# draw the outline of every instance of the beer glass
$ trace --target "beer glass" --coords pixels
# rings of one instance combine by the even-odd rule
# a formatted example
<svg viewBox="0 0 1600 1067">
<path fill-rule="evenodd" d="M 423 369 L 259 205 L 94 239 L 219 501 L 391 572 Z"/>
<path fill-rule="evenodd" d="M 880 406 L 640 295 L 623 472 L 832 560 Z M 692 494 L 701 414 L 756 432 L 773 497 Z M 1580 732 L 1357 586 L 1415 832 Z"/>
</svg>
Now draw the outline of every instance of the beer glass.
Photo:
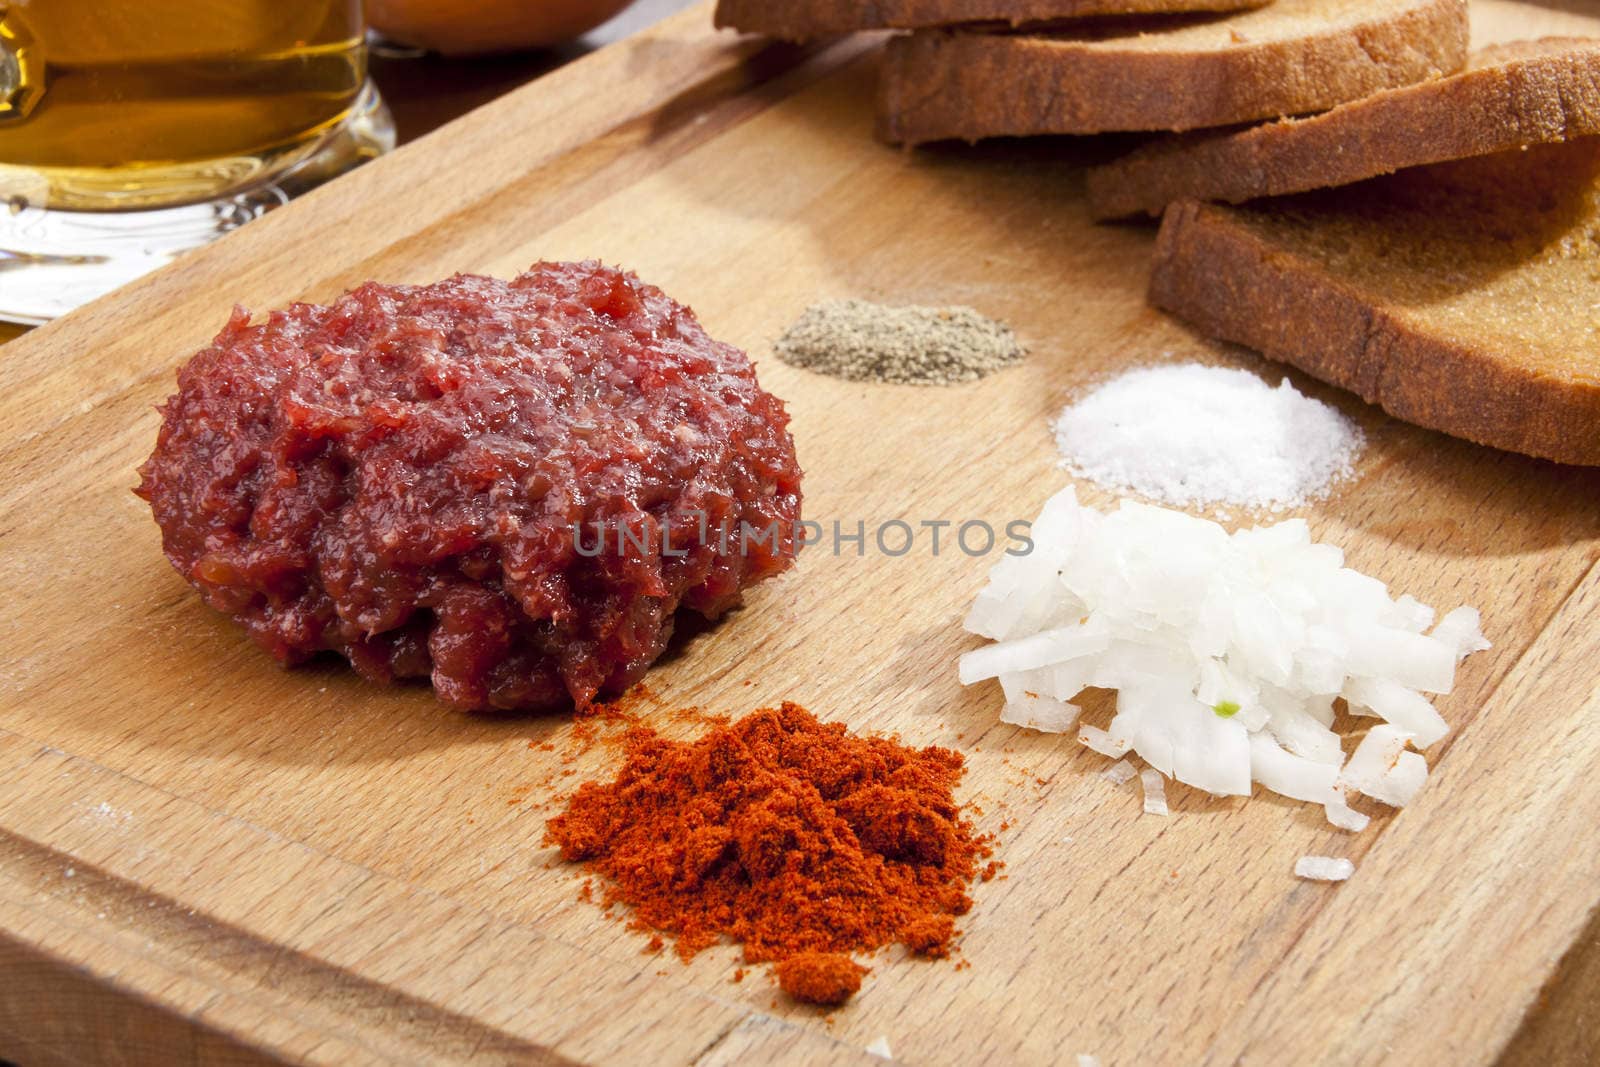
<svg viewBox="0 0 1600 1067">
<path fill-rule="evenodd" d="M 367 78 L 361 0 L 0 0 L 0 320 L 40 323 L 137 276 L 393 146 L 393 129 L 388 113 Z"/>
</svg>

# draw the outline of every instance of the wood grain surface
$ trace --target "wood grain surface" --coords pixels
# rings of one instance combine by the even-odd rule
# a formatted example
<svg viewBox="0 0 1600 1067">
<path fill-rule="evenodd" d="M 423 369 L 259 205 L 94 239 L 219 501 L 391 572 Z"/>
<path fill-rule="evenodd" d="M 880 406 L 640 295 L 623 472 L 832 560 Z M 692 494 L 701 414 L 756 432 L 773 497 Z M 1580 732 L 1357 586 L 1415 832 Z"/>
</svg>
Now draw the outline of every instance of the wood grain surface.
<svg viewBox="0 0 1600 1067">
<path fill-rule="evenodd" d="M 576 895 L 583 878 L 541 845 L 544 821 L 572 785 L 615 764 L 606 746 L 575 750 L 566 717 L 467 717 L 444 710 L 423 687 L 374 689 L 334 665 L 280 671 L 166 566 L 147 509 L 129 493 L 178 363 L 220 328 L 235 301 L 260 311 L 292 299 L 327 299 L 360 280 L 425 281 L 460 270 L 510 275 L 538 258 L 596 257 L 626 265 L 694 307 L 713 334 L 753 351 L 765 385 L 790 403 L 811 518 L 823 523 L 1028 518 L 1061 485 L 1045 420 L 1094 381 L 1129 366 L 1187 358 L 1281 374 L 1247 352 L 1212 345 L 1143 303 L 1152 229 L 1089 223 L 1078 165 L 1108 148 L 1066 140 L 901 154 L 870 139 L 873 40 L 809 52 L 711 33 L 704 5 L 537 82 L 4 349 L 9 388 L 0 397 L 0 573 L 13 598 L 0 623 L 0 1051 L 23 1062 L 476 1062 L 871 1063 L 864 1046 L 883 1035 L 908 1063 L 1059 1062 L 1081 1052 L 1124 1063 L 1489 1063 L 1503 1052 L 1600 900 L 1600 787 L 1590 771 L 1600 756 L 1600 473 L 1525 460 L 1413 428 L 1293 374 L 1295 385 L 1348 411 L 1370 437 L 1355 479 L 1303 514 L 1358 567 L 1441 608 L 1478 604 L 1495 649 L 1470 659 L 1440 709 L 1454 727 L 1417 802 L 1355 836 L 1330 829 L 1318 811 L 1268 795 L 1219 800 L 1174 784 L 1170 819 L 1142 816 L 1136 786 L 1100 778 L 1105 761 L 1075 742 L 998 725 L 998 692 L 956 684 L 954 658 L 974 643 L 957 624 L 993 557 L 806 553 L 796 568 L 653 670 L 640 712 L 694 705 L 735 713 L 788 698 L 858 727 L 963 749 L 982 829 L 999 831 L 1004 877 L 977 887 L 957 966 L 880 952 L 859 998 L 830 1017 L 787 1002 L 760 969 L 735 985 L 732 945 L 681 964 Z M 838 383 L 775 362 L 768 343 L 809 302 L 831 296 L 970 305 L 1015 324 L 1032 351 L 1026 364 L 969 386 L 937 390 Z M 1600 18 L 1479 0 L 1482 35 L 1600 31 Z M 1358 872 L 1343 886 L 1295 881 L 1293 862 L 1307 852 L 1351 857 Z"/>
</svg>

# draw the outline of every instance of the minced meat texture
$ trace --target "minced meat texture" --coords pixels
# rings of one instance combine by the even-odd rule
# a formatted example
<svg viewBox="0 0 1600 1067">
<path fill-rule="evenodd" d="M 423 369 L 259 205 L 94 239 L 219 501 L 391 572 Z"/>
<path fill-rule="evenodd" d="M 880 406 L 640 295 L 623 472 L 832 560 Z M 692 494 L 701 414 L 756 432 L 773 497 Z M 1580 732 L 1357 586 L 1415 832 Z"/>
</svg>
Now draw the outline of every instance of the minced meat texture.
<svg viewBox="0 0 1600 1067">
<path fill-rule="evenodd" d="M 363 285 L 329 306 L 294 304 L 254 326 L 243 309 L 183 367 L 137 493 L 150 502 L 169 561 L 217 609 L 237 619 L 263 647 L 285 664 L 331 649 L 372 680 L 430 676 L 439 698 L 462 709 L 543 709 L 585 704 L 631 685 L 663 650 L 679 608 L 713 618 L 737 603 L 743 588 L 790 565 L 800 505 L 800 476 L 782 402 L 761 389 L 746 354 L 709 338 L 690 311 L 629 273 L 586 262 L 538 264 L 511 282 L 464 274 L 427 286 Z"/>
</svg>

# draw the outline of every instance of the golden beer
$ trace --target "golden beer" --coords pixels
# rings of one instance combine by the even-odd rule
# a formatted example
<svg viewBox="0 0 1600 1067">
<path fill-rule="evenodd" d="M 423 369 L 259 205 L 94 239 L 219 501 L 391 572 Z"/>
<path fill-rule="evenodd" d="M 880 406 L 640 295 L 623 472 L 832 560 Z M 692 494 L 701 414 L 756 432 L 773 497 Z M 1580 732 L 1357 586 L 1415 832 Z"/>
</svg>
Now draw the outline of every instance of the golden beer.
<svg viewBox="0 0 1600 1067">
<path fill-rule="evenodd" d="M 291 165 L 350 115 L 367 80 L 360 0 L 0 0 L 0 103 L 0 193 L 59 210 L 113 210 L 193 202 L 265 179 Z"/>
<path fill-rule="evenodd" d="M 0 0 L 0 321 L 35 324 L 63 314 L 392 147 L 393 123 L 367 77 L 361 0 Z"/>
</svg>

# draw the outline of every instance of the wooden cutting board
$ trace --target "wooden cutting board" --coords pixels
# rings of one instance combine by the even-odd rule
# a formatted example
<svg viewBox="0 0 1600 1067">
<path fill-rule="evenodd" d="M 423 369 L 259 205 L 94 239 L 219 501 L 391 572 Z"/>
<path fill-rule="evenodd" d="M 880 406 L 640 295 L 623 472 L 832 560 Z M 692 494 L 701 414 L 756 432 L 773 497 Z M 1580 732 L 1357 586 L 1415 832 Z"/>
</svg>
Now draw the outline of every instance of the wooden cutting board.
<svg viewBox="0 0 1600 1067">
<path fill-rule="evenodd" d="M 643 712 L 695 705 L 736 714 L 787 698 L 856 727 L 961 748 L 982 829 L 998 831 L 1005 877 L 977 886 L 957 966 L 880 953 L 860 997 L 831 1017 L 786 1002 L 761 969 L 735 985 L 732 946 L 681 964 L 577 896 L 581 876 L 541 845 L 544 820 L 575 781 L 610 772 L 616 752 L 599 745 L 562 764 L 572 733 L 566 717 L 467 717 L 443 709 L 424 688 L 377 689 L 332 666 L 283 672 L 201 602 L 164 562 L 147 508 L 129 493 L 178 363 L 220 328 L 230 307 L 325 299 L 362 280 L 427 281 L 458 270 L 510 275 L 538 258 L 596 257 L 628 266 L 695 308 L 710 331 L 755 353 L 765 386 L 788 400 L 806 480 L 806 515 L 823 523 L 1028 518 L 1061 485 L 1045 420 L 1092 381 L 1125 367 L 1187 358 L 1280 374 L 1247 352 L 1212 345 L 1143 303 L 1151 229 L 1089 224 L 1076 164 L 1104 147 L 1064 141 L 901 154 L 870 139 L 874 41 L 806 51 L 712 33 L 704 6 L 536 83 L 5 349 L 0 472 L 0 573 L 13 605 L 0 620 L 0 1048 L 27 1062 L 138 1061 L 857 1062 L 880 1035 L 909 1063 L 1056 1062 L 1092 1052 L 1105 1063 L 1486 1063 L 1501 1053 L 1600 898 L 1600 728 L 1600 471 L 1553 467 L 1418 430 L 1292 374 L 1295 384 L 1352 414 L 1371 440 L 1354 481 L 1305 513 L 1318 537 L 1343 545 L 1352 564 L 1443 609 L 1479 604 L 1495 649 L 1467 661 L 1456 691 L 1438 702 L 1454 733 L 1427 754 L 1433 777 L 1414 805 L 1354 836 L 1328 828 L 1318 810 L 1267 795 L 1221 800 L 1173 785 L 1171 818 L 1144 817 L 1136 788 L 1099 777 L 1106 761 L 1075 742 L 999 726 L 995 687 L 960 688 L 953 663 L 974 642 L 957 624 L 992 560 L 918 550 L 905 558 L 816 552 L 652 673 Z M 1032 350 L 1027 364 L 973 385 L 940 390 L 843 384 L 771 360 L 768 343 L 810 301 L 833 296 L 973 305 L 1016 326 Z M 1481 36 L 1600 30 L 1600 18 L 1481 1 Z M 1297 882 L 1290 870 L 1305 853 L 1350 856 L 1358 872 L 1342 886 Z"/>
</svg>

